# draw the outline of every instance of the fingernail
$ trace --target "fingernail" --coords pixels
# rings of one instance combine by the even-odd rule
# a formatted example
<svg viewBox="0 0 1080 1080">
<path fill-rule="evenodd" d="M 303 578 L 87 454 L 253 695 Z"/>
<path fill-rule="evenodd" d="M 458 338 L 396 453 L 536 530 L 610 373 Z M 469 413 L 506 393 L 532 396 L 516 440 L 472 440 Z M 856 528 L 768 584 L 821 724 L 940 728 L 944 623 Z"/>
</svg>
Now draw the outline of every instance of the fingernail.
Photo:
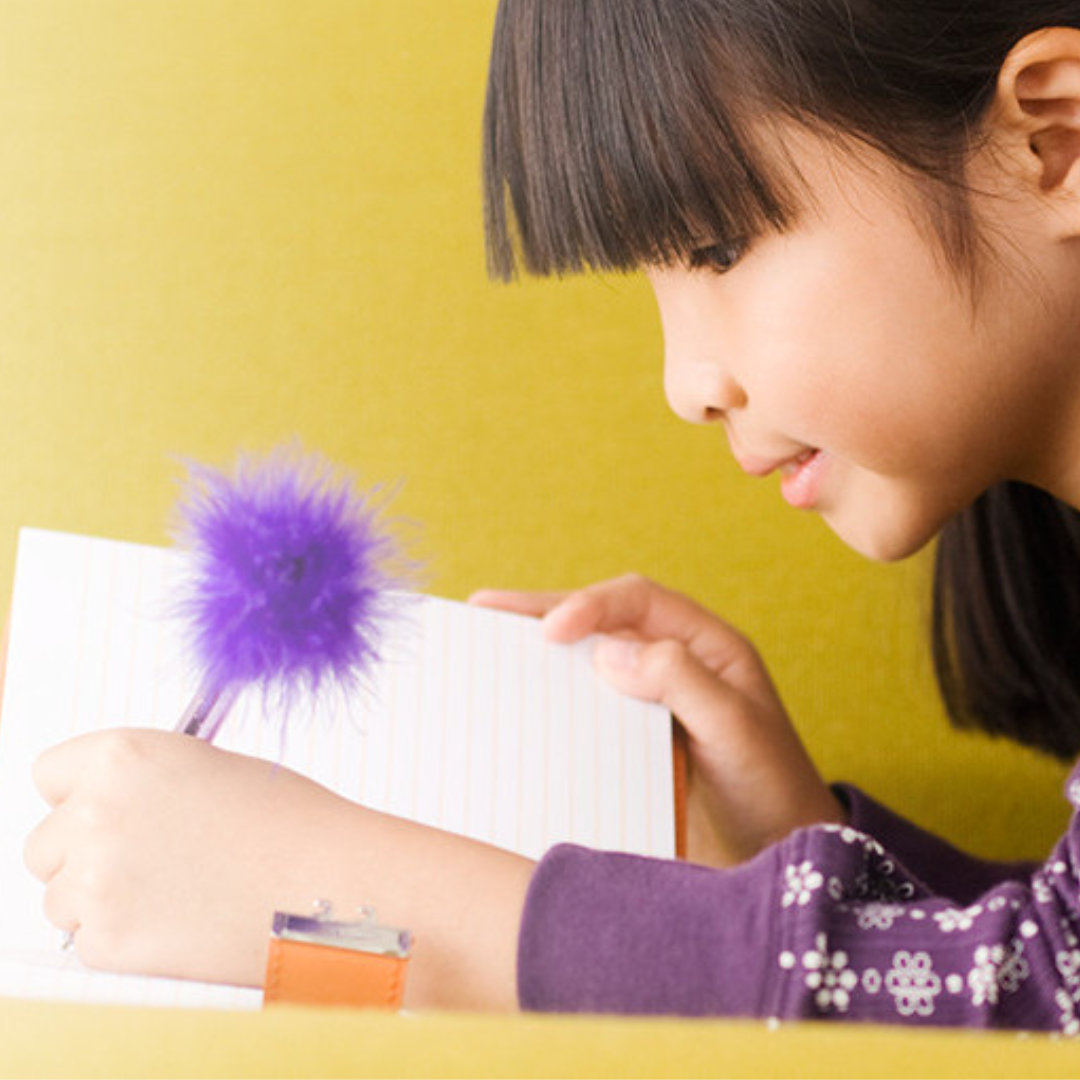
<svg viewBox="0 0 1080 1080">
<path fill-rule="evenodd" d="M 620 638 L 604 638 L 597 644 L 597 658 L 603 664 L 611 668 L 629 670 L 637 667 L 642 647 L 642 643 L 636 641 Z"/>
</svg>

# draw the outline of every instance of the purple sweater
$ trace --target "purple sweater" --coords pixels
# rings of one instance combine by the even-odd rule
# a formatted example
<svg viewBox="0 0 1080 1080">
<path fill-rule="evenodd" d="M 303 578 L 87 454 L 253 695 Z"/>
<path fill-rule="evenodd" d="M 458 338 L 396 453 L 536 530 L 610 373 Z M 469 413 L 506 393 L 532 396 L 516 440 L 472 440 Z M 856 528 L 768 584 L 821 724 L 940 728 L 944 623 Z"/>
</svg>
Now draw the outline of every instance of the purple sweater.
<svg viewBox="0 0 1080 1080">
<path fill-rule="evenodd" d="M 850 825 L 802 828 L 739 867 L 725 870 L 564 845 L 552 849 L 539 864 L 528 892 L 519 945 L 518 984 L 521 1005 L 526 1009 L 652 1014 L 753 1016 L 784 1019 L 833 1018 L 883 1022 L 1053 1030 L 1080 1035 L 1080 815 L 1074 812 L 1069 828 L 1045 863 L 991 863 L 968 856 L 891 813 L 852 787 L 836 787 L 852 811 Z M 1070 803 L 1080 809 L 1080 765 L 1065 786 Z"/>
</svg>

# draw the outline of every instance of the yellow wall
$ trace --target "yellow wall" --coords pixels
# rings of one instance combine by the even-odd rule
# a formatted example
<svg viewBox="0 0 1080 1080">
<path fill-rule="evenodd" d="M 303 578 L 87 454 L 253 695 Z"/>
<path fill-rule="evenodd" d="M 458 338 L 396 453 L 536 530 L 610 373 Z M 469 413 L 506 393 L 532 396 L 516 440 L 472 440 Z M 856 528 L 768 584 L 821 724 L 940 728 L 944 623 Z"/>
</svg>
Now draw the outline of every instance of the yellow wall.
<svg viewBox="0 0 1080 1080">
<path fill-rule="evenodd" d="M 223 464 L 240 447 L 261 448 L 294 434 L 375 482 L 403 480 L 398 510 L 422 523 L 431 589 L 458 597 L 483 584 L 565 587 L 636 568 L 696 594 L 756 637 L 825 772 L 855 779 L 920 820 L 988 854 L 1039 854 L 1062 826 L 1061 769 L 1014 750 L 946 733 L 922 644 L 926 564 L 875 567 L 846 550 L 819 522 L 782 506 L 773 482 L 752 481 L 736 472 L 718 435 L 679 424 L 661 401 L 659 328 L 646 288 L 634 278 L 493 286 L 484 277 L 479 216 L 478 131 L 493 0 L 3 0 L 0 4 L 0 362 L 5 421 L 0 427 L 0 575 L 6 600 L 16 528 L 24 523 L 163 543 L 181 455 Z"/>
</svg>

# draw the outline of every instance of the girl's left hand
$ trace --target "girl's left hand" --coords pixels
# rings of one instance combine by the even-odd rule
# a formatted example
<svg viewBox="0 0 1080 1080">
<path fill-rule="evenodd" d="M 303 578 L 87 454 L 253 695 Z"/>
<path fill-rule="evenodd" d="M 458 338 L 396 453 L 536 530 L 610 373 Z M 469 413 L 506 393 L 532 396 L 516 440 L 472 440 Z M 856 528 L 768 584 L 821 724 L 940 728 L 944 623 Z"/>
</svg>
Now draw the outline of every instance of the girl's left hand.
<svg viewBox="0 0 1080 1080">
<path fill-rule="evenodd" d="M 800 825 L 845 819 L 845 811 L 817 771 L 796 732 L 755 648 L 734 628 L 687 597 L 633 573 L 567 594 L 485 590 L 472 595 L 471 602 L 543 618 L 547 639 L 568 644 L 595 633 L 603 636 L 596 653 L 599 670 L 617 689 L 632 696 L 664 704 L 676 716 L 688 740 L 687 855 L 692 861 L 722 867 L 745 860 Z"/>
<path fill-rule="evenodd" d="M 53 811 L 26 841 L 25 859 L 32 872 L 45 883 L 45 915 L 59 928 L 73 932 L 78 955 L 91 966 L 253 985 L 262 982 L 270 923 L 274 909 L 310 910 L 312 883 L 333 887 L 312 863 L 311 845 L 302 838 L 320 835 L 332 844 L 334 824 L 353 805 L 293 772 L 263 761 L 226 752 L 194 738 L 147 730 L 113 730 L 80 737 L 47 751 L 35 764 L 34 779 Z M 347 904 L 360 898 L 332 897 Z"/>
</svg>

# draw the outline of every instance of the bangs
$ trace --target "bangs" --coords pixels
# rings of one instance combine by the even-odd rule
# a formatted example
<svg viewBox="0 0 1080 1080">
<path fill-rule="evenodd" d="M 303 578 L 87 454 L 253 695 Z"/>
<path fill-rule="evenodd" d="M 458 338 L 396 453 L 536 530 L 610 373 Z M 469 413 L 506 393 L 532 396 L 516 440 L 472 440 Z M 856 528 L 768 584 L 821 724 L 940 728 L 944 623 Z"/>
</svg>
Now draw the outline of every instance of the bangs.
<svg viewBox="0 0 1080 1080">
<path fill-rule="evenodd" d="M 630 271 L 646 264 L 672 264 L 705 244 L 746 243 L 767 229 L 784 229 L 794 215 L 794 203 L 749 139 L 747 119 L 754 99 L 746 57 L 737 65 L 730 32 L 691 0 L 674 4 L 648 0 L 503 0 L 496 19 L 484 119 L 484 189 L 488 268 L 493 278 L 511 279 L 521 263 L 529 273 L 549 276 L 591 270 Z"/>
</svg>

